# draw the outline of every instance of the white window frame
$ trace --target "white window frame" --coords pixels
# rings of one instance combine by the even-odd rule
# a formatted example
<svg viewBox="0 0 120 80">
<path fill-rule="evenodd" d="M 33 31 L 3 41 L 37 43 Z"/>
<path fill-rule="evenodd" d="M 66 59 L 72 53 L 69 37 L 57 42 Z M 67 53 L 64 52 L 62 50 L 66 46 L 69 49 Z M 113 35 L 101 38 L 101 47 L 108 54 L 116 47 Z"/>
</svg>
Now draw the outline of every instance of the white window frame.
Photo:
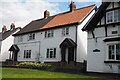
<svg viewBox="0 0 120 80">
<path fill-rule="evenodd" d="M 31 40 L 35 40 L 35 33 L 32 33 L 28 34 L 28 41 Z"/>
<path fill-rule="evenodd" d="M 30 59 L 31 57 L 31 50 L 24 50 L 24 57 L 23 55 L 24 59 Z"/>
<path fill-rule="evenodd" d="M 23 40 L 23 36 L 18 36 L 18 42 L 22 42 Z"/>
<path fill-rule="evenodd" d="M 113 14 L 114 16 L 114 11 L 110 11 L 106 13 L 106 23 L 113 23 L 114 22 L 114 18 Z M 110 21 L 111 20 L 113 21 Z"/>
<path fill-rule="evenodd" d="M 54 36 L 54 30 L 47 30 L 49 31 L 45 31 L 45 38 L 55 37 Z"/>
<path fill-rule="evenodd" d="M 107 24 L 116 22 L 120 22 L 120 16 L 119 18 L 120 14 L 120 9 L 117 10 L 111 11 L 110 11 L 106 13 L 106 22 Z M 108 22 L 108 21 L 111 17 L 112 19 L 112 21 Z M 110 14 L 111 14 L 111 15 L 110 16 Z"/>
<path fill-rule="evenodd" d="M 56 57 L 56 48 L 47 48 L 46 57 L 48 59 L 55 59 Z"/>
<path fill-rule="evenodd" d="M 66 36 L 70 34 L 69 31 L 69 27 L 65 27 L 67 28 L 63 28 L 62 31 L 62 36 Z"/>
<path fill-rule="evenodd" d="M 117 56 L 116 50 L 117 52 L 116 45 L 118 44 L 120 48 L 120 43 L 115 43 L 113 44 L 107 44 L 107 60 L 109 61 L 120 61 L 120 59 L 118 60 L 117 60 L 116 56 Z M 109 59 L 109 46 L 113 46 L 112 45 L 114 46 L 114 59 Z"/>
</svg>

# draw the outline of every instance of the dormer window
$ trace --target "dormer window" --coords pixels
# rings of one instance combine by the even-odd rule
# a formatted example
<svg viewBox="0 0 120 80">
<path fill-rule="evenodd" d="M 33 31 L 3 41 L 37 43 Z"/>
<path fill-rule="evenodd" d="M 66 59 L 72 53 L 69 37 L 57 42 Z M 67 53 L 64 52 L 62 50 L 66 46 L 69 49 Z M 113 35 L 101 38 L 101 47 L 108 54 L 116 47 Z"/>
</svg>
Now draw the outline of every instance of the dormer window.
<svg viewBox="0 0 120 80">
<path fill-rule="evenodd" d="M 107 24 L 116 22 L 120 22 L 120 9 L 118 10 L 110 11 L 106 13 L 106 22 Z"/>
</svg>

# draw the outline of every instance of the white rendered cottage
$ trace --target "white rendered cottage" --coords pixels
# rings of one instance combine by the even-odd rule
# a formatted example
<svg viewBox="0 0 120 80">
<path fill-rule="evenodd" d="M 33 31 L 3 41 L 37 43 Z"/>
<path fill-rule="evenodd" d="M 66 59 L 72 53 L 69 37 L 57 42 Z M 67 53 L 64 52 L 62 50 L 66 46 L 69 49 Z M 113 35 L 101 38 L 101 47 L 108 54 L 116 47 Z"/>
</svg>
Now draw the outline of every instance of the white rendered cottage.
<svg viewBox="0 0 120 80">
<path fill-rule="evenodd" d="M 11 27 L 10 30 L 7 30 L 6 26 L 3 26 L 2 31 L 0 34 L 0 62 L 3 62 L 7 60 L 8 58 L 9 60 L 9 49 L 14 43 L 14 38 L 15 37 L 11 36 L 20 30 L 20 27 L 16 28 L 15 29 L 15 25 L 12 23 L 10 27 Z"/>
<path fill-rule="evenodd" d="M 96 72 L 113 73 L 120 73 L 120 2 L 103 2 L 99 8 L 96 12 L 95 14 L 83 29 L 83 30 L 88 32 L 88 44 L 87 65 L 87 71 L 92 72 Z"/>
<path fill-rule="evenodd" d="M 31 61 L 50 62 L 65 62 L 69 63 L 71 61 L 80 62 L 84 62 L 82 61 L 86 60 L 87 50 L 87 32 L 84 32 L 81 30 L 88 21 L 92 16 L 95 12 L 96 5 L 87 6 L 82 8 L 76 9 L 76 6 L 74 2 L 71 2 L 70 7 L 70 11 L 63 13 L 58 14 L 53 16 L 50 16 L 50 12 L 47 11 L 47 9 L 44 13 L 44 18 L 32 21 L 27 25 L 20 31 L 14 35 L 15 37 L 15 45 L 17 45 L 20 51 L 18 53 L 14 53 L 17 54 L 17 60 L 20 61 Z M 11 51 L 12 52 L 14 52 L 14 46 Z"/>
</svg>

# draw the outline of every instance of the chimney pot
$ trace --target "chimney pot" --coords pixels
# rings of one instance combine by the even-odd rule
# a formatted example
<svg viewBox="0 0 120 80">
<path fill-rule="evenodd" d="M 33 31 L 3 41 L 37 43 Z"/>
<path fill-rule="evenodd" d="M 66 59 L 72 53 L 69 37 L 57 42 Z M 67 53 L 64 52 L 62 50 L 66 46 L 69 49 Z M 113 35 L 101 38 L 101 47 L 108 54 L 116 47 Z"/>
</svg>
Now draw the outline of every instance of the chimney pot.
<svg viewBox="0 0 120 80">
<path fill-rule="evenodd" d="M 70 10 L 71 12 L 76 10 L 76 6 L 74 2 L 72 0 L 69 6 L 70 8 Z"/>
<path fill-rule="evenodd" d="M 44 13 L 44 18 L 46 18 L 50 16 L 50 12 L 46 10 Z"/>
<path fill-rule="evenodd" d="M 14 30 L 15 28 L 15 24 L 13 22 L 10 26 L 10 30 Z"/>
<path fill-rule="evenodd" d="M 7 31 L 7 29 L 5 25 L 3 25 L 2 31 L 3 33 Z"/>
</svg>

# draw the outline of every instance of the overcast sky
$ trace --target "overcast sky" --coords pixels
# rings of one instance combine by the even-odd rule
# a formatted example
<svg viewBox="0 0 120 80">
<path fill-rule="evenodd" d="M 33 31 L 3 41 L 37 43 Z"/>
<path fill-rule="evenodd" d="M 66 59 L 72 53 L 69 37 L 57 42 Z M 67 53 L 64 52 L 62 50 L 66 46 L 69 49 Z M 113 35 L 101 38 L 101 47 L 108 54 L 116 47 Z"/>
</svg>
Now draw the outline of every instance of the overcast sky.
<svg viewBox="0 0 120 80">
<path fill-rule="evenodd" d="M 10 27 L 9 27 L 11 23 L 15 23 L 16 27 L 23 27 L 33 20 L 34 20 L 38 19 L 43 18 L 44 15 L 43 14 L 45 10 L 49 10 L 50 11 L 50 15 L 54 15 L 59 13 L 64 12 L 69 10 L 69 3 L 70 5 L 71 0 L 11 0 L 7 1 L 9 0 L 0 0 L 0 32 L 1 30 L 3 25 L 6 25 L 8 29 L 8 31 Z M 101 3 L 101 0 L 73 0 L 72 1 L 75 1 L 75 3 L 77 7 L 78 8 L 91 5 L 94 4 L 96 4 L 98 7 Z"/>
</svg>

